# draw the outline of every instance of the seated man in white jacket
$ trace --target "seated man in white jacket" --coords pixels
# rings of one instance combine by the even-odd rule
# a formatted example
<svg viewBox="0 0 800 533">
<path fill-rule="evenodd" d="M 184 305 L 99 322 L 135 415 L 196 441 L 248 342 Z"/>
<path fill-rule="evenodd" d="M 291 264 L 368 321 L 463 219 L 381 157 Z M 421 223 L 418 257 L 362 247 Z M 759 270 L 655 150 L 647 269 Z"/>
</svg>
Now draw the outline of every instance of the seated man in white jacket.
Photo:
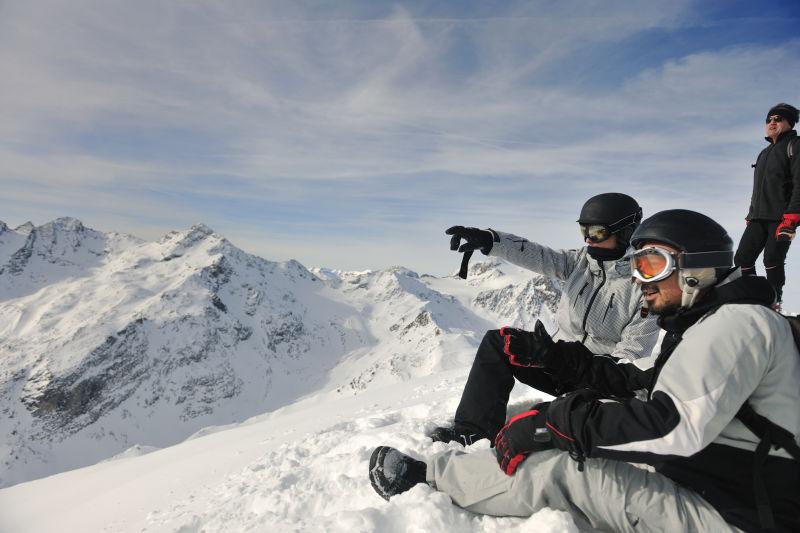
<svg viewBox="0 0 800 533">
<path fill-rule="evenodd" d="M 658 338 L 658 327 L 654 319 L 641 316 L 642 294 L 630 282 L 630 265 L 623 258 L 631 236 L 641 220 L 642 210 L 634 199 L 622 193 L 605 193 L 590 198 L 582 207 L 578 221 L 585 243 L 584 247 L 572 250 L 555 250 L 513 235 L 496 231 L 454 226 L 445 233 L 452 235 L 451 249 L 467 253 L 479 248 L 484 254 L 499 257 L 535 272 L 565 282 L 556 314 L 556 330 L 552 335 L 555 340 L 578 341 L 595 354 L 609 354 L 615 358 L 631 360 L 650 354 Z M 492 440 L 505 422 L 508 398 L 516 380 L 550 394 L 560 394 L 569 390 L 553 381 L 549 375 L 540 369 L 521 366 L 504 351 L 504 330 L 491 330 L 486 333 L 477 353 L 456 413 L 453 426 L 435 428 L 431 434 L 433 441 L 458 441 L 466 445 L 483 438 Z M 538 321 L 535 328 L 545 331 Z M 459 247 L 461 239 L 467 241 Z"/>
<path fill-rule="evenodd" d="M 653 365 L 617 361 L 593 355 L 577 342 L 554 341 L 540 332 L 508 331 L 508 349 L 521 363 L 545 368 L 555 380 L 576 390 L 551 402 L 540 404 L 510 420 L 496 436 L 495 448 L 469 453 L 452 449 L 421 462 L 388 447 L 377 447 L 372 456 L 369 475 L 374 487 L 384 499 L 424 482 L 451 496 L 456 504 L 476 513 L 507 516 L 528 516 L 545 507 L 576 513 L 603 531 L 800 531 L 800 355 L 789 320 L 771 309 L 776 293 L 763 277 L 743 277 L 733 265 L 732 241 L 720 225 L 702 214 L 681 209 L 659 212 L 643 222 L 631 238 L 636 251 L 630 258 L 634 277 L 666 335 Z M 655 472 L 637 468 L 628 461 L 652 464 Z M 633 395 L 644 388 L 647 397 Z"/>
</svg>

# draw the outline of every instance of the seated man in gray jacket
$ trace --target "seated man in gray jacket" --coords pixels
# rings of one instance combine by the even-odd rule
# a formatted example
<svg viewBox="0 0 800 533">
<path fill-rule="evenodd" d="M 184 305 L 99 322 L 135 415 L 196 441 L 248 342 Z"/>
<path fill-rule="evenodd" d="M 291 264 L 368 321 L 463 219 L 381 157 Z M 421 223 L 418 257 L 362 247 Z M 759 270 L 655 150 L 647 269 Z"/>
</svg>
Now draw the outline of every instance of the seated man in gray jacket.
<svg viewBox="0 0 800 533">
<path fill-rule="evenodd" d="M 635 199 L 620 193 L 606 193 L 592 197 L 584 204 L 578 221 L 586 244 L 583 248 L 572 250 L 555 250 L 506 233 L 454 225 L 445 232 L 452 236 L 451 249 L 467 253 L 479 248 L 484 254 L 499 257 L 540 274 L 563 281 L 564 286 L 556 314 L 556 330 L 552 336 L 555 340 L 578 341 L 595 354 L 610 354 L 613 358 L 631 360 L 650 354 L 658 338 L 658 327 L 654 319 L 642 317 L 642 294 L 630 281 L 631 274 L 628 261 L 622 259 L 629 244 L 630 236 L 641 221 L 642 211 Z M 433 441 L 458 441 L 466 445 L 483 438 L 492 440 L 505 422 L 508 398 L 516 380 L 555 396 L 567 391 L 563 384 L 555 383 L 545 371 L 520 364 L 505 348 L 506 329 L 487 331 L 478 350 L 455 416 L 454 426 L 435 428 L 431 434 Z M 543 325 L 537 321 L 536 330 L 545 331 Z M 461 239 L 467 241 L 459 247 Z"/>
<path fill-rule="evenodd" d="M 654 363 L 618 362 L 594 355 L 578 342 L 554 341 L 541 333 L 509 332 L 509 350 L 519 361 L 547 369 L 555 380 L 576 390 L 548 403 L 542 403 L 511 419 L 497 435 L 494 448 L 467 454 L 457 449 L 437 454 L 425 464 L 386 446 L 373 451 L 369 475 L 374 487 L 384 499 L 424 482 L 449 495 L 457 505 L 481 514 L 526 517 L 545 507 L 575 513 L 603 531 L 800 531 L 800 355 L 789 320 L 770 309 L 776 295 L 766 278 L 744 276 L 733 268 L 732 241 L 722 226 L 698 212 L 671 209 L 654 215 L 641 224 L 631 239 L 636 251 L 631 257 L 633 276 L 666 334 Z M 637 467 L 627 461 L 653 464 L 654 472 Z M 647 396 L 633 394 L 644 389 Z"/>
</svg>

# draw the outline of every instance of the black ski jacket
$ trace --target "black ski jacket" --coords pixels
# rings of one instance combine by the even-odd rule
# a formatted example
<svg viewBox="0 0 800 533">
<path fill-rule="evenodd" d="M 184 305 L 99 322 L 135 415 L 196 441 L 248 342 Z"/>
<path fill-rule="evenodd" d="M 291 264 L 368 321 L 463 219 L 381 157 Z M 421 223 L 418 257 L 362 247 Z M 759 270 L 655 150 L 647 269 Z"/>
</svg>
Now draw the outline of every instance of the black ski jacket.
<svg viewBox="0 0 800 533">
<path fill-rule="evenodd" d="M 547 356 L 546 370 L 558 381 L 575 390 L 553 401 L 545 412 L 555 447 L 569 451 L 573 458 L 600 457 L 654 465 L 657 471 L 703 496 L 730 523 L 747 531 L 761 531 L 753 480 L 753 467 L 760 438 L 749 431 L 735 416 L 746 400 L 759 413 L 796 435 L 800 434 L 800 358 L 788 321 L 769 308 L 774 295 L 766 278 L 742 277 L 738 269 L 692 308 L 658 320 L 666 332 L 659 355 L 646 366 L 646 359 L 620 363 L 610 357 L 594 356 L 578 343 L 559 341 Z M 785 452 L 772 449 L 766 457 L 762 475 L 778 531 L 800 531 L 800 465 Z"/>
<path fill-rule="evenodd" d="M 800 213 L 800 152 L 800 143 L 797 139 L 797 134 L 795 130 L 789 130 L 780 135 L 775 143 L 766 138 L 771 144 L 759 153 L 755 166 L 753 189 L 749 212 L 747 216 L 748 220 L 761 220 L 780 221 L 784 213 Z M 788 154 L 788 143 L 793 143 L 793 156 L 790 162 Z"/>
</svg>

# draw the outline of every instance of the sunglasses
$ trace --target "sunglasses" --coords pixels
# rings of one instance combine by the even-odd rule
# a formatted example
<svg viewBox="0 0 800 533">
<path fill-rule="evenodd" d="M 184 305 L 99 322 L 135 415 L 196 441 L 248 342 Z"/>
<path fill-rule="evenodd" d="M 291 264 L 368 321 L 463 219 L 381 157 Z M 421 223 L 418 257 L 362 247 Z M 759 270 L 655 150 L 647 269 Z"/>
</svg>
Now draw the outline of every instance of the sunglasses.
<svg viewBox="0 0 800 533">
<path fill-rule="evenodd" d="M 783 117 L 776 115 L 772 115 L 774 116 L 767 117 L 766 122 L 768 124 L 772 122 L 779 123 L 783 121 L 784 119 Z"/>
<path fill-rule="evenodd" d="M 584 240 L 588 240 L 593 243 L 599 243 L 611 238 L 612 232 L 608 226 L 597 224 L 579 224 L 580 230 Z"/>
</svg>

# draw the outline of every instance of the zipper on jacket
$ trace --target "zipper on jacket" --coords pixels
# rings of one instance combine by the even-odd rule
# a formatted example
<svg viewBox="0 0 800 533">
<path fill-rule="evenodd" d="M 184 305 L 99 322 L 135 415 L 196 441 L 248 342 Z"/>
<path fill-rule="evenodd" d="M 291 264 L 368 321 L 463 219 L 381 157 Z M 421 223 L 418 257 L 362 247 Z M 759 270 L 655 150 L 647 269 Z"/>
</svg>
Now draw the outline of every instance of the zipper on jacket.
<svg viewBox="0 0 800 533">
<path fill-rule="evenodd" d="M 589 284 L 588 280 L 579 291 L 574 299 L 573 303 L 573 307 L 574 309 L 577 305 L 578 301 L 578 297 L 580 297 L 583 293 Z"/>
<path fill-rule="evenodd" d="M 588 336 L 588 332 L 586 329 L 586 325 L 591 308 L 598 293 L 605 283 L 607 278 L 604 266 L 602 261 L 598 261 L 601 268 L 602 276 L 602 280 L 592 295 L 590 299 L 583 319 L 582 328 L 584 332 L 584 336 L 582 342 L 583 344 Z"/>
<path fill-rule="evenodd" d="M 613 305 L 613 301 L 615 294 L 616 293 L 612 293 L 609 303 L 604 313 L 602 321 L 604 321 L 610 309 L 612 309 Z"/>
</svg>

